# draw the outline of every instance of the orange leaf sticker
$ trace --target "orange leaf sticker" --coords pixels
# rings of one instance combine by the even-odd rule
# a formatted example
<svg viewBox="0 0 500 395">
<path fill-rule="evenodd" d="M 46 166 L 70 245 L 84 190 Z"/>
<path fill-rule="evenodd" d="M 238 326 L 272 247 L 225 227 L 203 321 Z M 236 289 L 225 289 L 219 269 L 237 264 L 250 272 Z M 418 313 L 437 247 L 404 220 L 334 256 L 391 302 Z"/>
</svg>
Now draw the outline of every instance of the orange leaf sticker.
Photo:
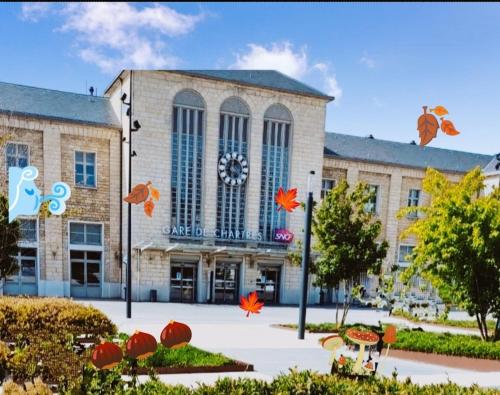
<svg viewBox="0 0 500 395">
<path fill-rule="evenodd" d="M 152 199 L 158 201 L 160 197 L 160 193 L 158 189 L 154 188 L 151 184 L 149 187 L 149 188 Z"/>
<path fill-rule="evenodd" d="M 452 122 L 448 120 L 441 118 L 441 129 L 444 133 L 448 135 L 453 136 L 460 134 L 460 132 L 456 130 Z"/>
<path fill-rule="evenodd" d="M 419 117 L 417 123 L 417 130 L 419 131 L 420 143 L 421 146 L 425 146 L 436 137 L 438 128 L 439 128 L 439 124 L 437 118 L 433 115 L 427 113 L 427 106 L 423 106 L 424 114 Z"/>
<path fill-rule="evenodd" d="M 258 296 L 256 290 L 248 295 L 248 299 L 243 296 L 240 297 L 240 308 L 247 312 L 246 317 L 249 317 L 249 313 L 258 314 L 264 305 L 264 303 L 258 301 Z"/>
<path fill-rule="evenodd" d="M 288 190 L 289 191 L 285 192 L 282 187 L 280 187 L 274 201 L 278 204 L 278 212 L 282 207 L 288 212 L 293 212 L 296 207 L 300 206 L 300 203 L 295 200 L 297 196 L 297 190 L 296 188 Z"/>
<path fill-rule="evenodd" d="M 439 105 L 434 108 L 430 109 L 430 111 L 435 113 L 438 117 L 441 117 L 448 114 L 448 110 L 443 106 Z"/>
<path fill-rule="evenodd" d="M 152 217 L 153 211 L 153 210 L 155 206 L 152 199 L 148 199 L 144 204 L 144 211 L 147 216 Z"/>
<path fill-rule="evenodd" d="M 131 191 L 123 200 L 128 203 L 137 204 L 138 204 L 147 200 L 149 193 L 148 188 L 151 184 L 151 181 L 149 181 L 145 184 L 139 184 L 135 185 Z"/>
</svg>

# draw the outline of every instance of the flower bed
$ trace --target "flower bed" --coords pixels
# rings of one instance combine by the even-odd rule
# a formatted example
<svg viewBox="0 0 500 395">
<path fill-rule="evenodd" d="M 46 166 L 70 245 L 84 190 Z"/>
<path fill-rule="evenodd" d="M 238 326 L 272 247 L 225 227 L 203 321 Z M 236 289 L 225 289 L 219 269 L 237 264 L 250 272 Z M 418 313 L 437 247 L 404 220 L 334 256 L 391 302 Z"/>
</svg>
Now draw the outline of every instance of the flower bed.
<svg viewBox="0 0 500 395">
<path fill-rule="evenodd" d="M 476 358 L 482 358 L 496 360 L 500 360 L 500 342 L 490 342 L 482 341 L 478 336 L 444 333 L 426 332 L 419 330 L 400 329 L 397 333 L 397 341 L 390 348 L 412 351 Z M 306 324 L 306 329 L 312 333 L 332 333 L 337 332 L 342 336 L 346 329 L 353 326 L 358 327 L 365 327 L 361 324 L 349 325 L 337 330 L 335 323 L 321 323 L 319 324 Z M 298 325 L 292 324 L 282 324 L 281 326 L 285 328 L 296 329 Z M 373 326 L 369 329 L 376 329 Z"/>
</svg>

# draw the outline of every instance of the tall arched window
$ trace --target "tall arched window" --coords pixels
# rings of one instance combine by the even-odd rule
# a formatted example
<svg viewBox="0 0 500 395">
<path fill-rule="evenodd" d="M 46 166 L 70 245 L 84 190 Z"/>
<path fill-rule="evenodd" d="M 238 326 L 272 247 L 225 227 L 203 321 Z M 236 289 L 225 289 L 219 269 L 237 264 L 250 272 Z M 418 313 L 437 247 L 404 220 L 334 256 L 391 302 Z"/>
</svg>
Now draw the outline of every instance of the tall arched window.
<svg viewBox="0 0 500 395">
<path fill-rule="evenodd" d="M 248 176 L 248 133 L 250 112 L 248 106 L 240 98 L 232 97 L 225 100 L 221 106 L 220 113 L 219 147 L 218 152 L 219 161 L 218 166 L 218 193 L 217 216 L 217 227 L 225 238 L 237 239 L 244 238 L 243 233 L 245 226 L 246 183 Z"/>
<path fill-rule="evenodd" d="M 196 92 L 189 90 L 183 90 L 176 95 L 174 99 L 172 135 L 172 157 L 171 194 L 171 225 L 179 228 L 184 227 L 184 235 L 189 236 L 188 228 L 192 229 L 190 235 L 194 235 L 195 229 L 201 227 L 202 205 L 202 186 L 204 122 L 204 114 L 205 104 L 203 98 Z"/>
<path fill-rule="evenodd" d="M 292 117 L 290 111 L 284 106 L 280 104 L 275 104 L 268 108 L 264 115 L 262 155 L 261 188 L 259 228 L 265 241 L 273 241 L 275 230 L 286 227 L 286 215 L 284 210 L 277 211 L 274 199 L 277 192 L 280 187 L 287 189 L 289 181 L 289 156 L 291 137 Z"/>
</svg>

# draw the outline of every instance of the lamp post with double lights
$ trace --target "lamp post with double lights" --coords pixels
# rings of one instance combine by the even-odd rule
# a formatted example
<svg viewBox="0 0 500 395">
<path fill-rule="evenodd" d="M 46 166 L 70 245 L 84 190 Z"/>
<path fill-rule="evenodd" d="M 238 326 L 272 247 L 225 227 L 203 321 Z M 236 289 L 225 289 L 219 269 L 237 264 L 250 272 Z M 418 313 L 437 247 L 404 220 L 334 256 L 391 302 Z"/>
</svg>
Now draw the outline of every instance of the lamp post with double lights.
<svg viewBox="0 0 500 395">
<path fill-rule="evenodd" d="M 127 96 L 126 92 L 121 96 L 121 100 L 124 105 L 129 106 L 126 113 L 129 119 L 129 136 L 128 140 L 129 148 L 128 175 L 128 193 L 130 194 L 132 186 L 132 158 L 138 155 L 136 153 L 132 148 L 132 133 L 138 131 L 141 127 L 141 126 L 138 120 L 132 121 L 132 82 L 133 72 L 131 69 L 130 74 L 130 84 L 129 93 L 130 97 L 128 103 L 126 102 Z M 131 318 L 131 307 L 132 285 L 132 261 L 131 257 L 132 249 L 131 245 L 132 243 L 132 213 L 131 203 L 128 201 L 128 213 L 127 246 L 126 289 L 126 312 L 127 318 Z"/>
<path fill-rule="evenodd" d="M 305 218 L 304 239 L 302 257 L 302 270 L 301 293 L 299 311 L 298 339 L 304 339 L 306 314 L 308 282 L 308 276 L 310 255 L 311 235 L 312 214 L 313 204 L 312 180 L 315 173 L 314 171 L 310 171 L 308 178 L 308 188 L 307 186 L 308 193 L 305 210 L 306 213 Z"/>
</svg>

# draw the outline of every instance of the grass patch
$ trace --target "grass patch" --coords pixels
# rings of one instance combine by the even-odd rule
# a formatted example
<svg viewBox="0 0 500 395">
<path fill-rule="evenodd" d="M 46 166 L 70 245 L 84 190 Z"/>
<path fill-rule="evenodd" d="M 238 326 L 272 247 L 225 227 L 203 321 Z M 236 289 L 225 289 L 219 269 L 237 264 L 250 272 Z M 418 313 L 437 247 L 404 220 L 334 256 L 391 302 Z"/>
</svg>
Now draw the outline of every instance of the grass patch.
<svg viewBox="0 0 500 395">
<path fill-rule="evenodd" d="M 392 316 L 404 318 L 412 322 L 417 323 L 423 323 L 443 325 L 453 327 L 468 329 L 475 329 L 479 330 L 476 320 L 452 320 L 441 317 L 437 319 L 433 320 L 422 318 L 418 318 L 414 316 L 408 312 L 398 309 L 393 311 Z M 489 331 L 494 331 L 496 324 L 496 320 L 487 320 L 487 327 Z"/>
<path fill-rule="evenodd" d="M 477 336 L 443 333 L 423 332 L 406 330 L 402 330 L 397 332 L 397 342 L 391 346 L 392 348 L 404 350 L 450 355 L 489 359 L 500 360 L 500 342 L 487 342 L 483 341 Z"/>
<path fill-rule="evenodd" d="M 400 329 L 397 333 L 397 342 L 390 347 L 396 349 L 457 356 L 461 356 L 496 360 L 500 360 L 500 341 L 494 342 L 486 342 L 481 340 L 478 336 L 444 333 L 427 332 L 407 329 Z M 337 332 L 335 323 L 321 323 L 319 324 L 306 324 L 306 329 L 313 333 L 328 333 Z M 372 327 L 361 324 L 356 324 L 352 325 L 346 325 L 339 330 L 339 335 L 343 336 L 347 328 L 352 327 L 357 327 L 369 329 L 373 331 L 383 332 L 377 327 Z M 280 326 L 297 329 L 297 325 L 292 324 L 284 324 Z M 345 337 L 344 341 L 349 342 Z"/>
<path fill-rule="evenodd" d="M 160 344 L 159 344 L 155 353 L 144 361 L 140 361 L 139 366 L 164 367 L 190 367 L 213 366 L 222 366 L 232 364 L 235 362 L 234 361 L 220 353 L 213 353 L 188 345 L 179 349 L 169 349 Z"/>
</svg>

